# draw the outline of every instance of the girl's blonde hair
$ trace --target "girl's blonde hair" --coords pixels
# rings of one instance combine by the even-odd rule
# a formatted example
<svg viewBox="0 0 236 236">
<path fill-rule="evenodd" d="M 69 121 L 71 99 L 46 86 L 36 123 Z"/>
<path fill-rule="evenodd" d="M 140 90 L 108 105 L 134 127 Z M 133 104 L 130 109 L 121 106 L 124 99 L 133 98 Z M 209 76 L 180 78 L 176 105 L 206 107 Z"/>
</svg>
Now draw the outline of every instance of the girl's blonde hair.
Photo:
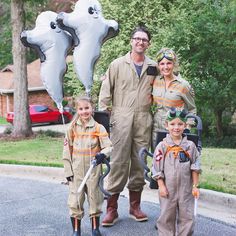
<svg viewBox="0 0 236 236">
<path fill-rule="evenodd" d="M 94 104 L 91 97 L 85 95 L 81 95 L 83 96 L 80 96 L 76 98 L 75 99 L 75 104 L 77 108 L 79 102 L 84 101 L 85 101 L 91 104 L 92 108 L 94 108 Z M 71 127 L 72 129 L 79 118 L 79 115 L 76 111 L 76 114 L 74 116 L 72 121 L 71 122 Z"/>
</svg>

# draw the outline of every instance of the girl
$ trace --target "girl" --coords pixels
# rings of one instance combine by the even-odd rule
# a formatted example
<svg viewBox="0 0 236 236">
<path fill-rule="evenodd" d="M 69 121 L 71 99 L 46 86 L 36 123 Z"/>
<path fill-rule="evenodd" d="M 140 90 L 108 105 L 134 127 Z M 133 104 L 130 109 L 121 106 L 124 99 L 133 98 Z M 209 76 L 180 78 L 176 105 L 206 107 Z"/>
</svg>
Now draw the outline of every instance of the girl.
<svg viewBox="0 0 236 236">
<path fill-rule="evenodd" d="M 184 111 L 177 110 L 173 107 L 168 113 L 166 121 L 166 127 L 169 132 L 164 140 L 159 143 L 156 148 L 153 159 L 152 177 L 158 182 L 161 213 L 159 219 L 157 220 L 158 236 L 172 236 L 176 235 L 180 236 L 193 235 L 194 219 L 194 197 L 199 197 L 198 183 L 200 170 L 200 160 L 199 153 L 195 144 L 191 141 L 187 140 L 187 136 L 183 136 L 183 132 L 186 126 L 186 113 Z M 176 221 L 177 223 L 177 231 L 176 228 Z"/>
<path fill-rule="evenodd" d="M 74 118 L 68 129 L 64 143 L 63 158 L 65 176 L 69 182 L 69 192 L 68 205 L 72 223 L 74 236 L 81 236 L 80 224 L 84 214 L 84 209 L 83 205 L 85 200 L 85 193 L 87 196 L 89 207 L 89 215 L 91 219 L 92 229 L 92 235 L 97 236 L 101 235 L 99 228 L 99 218 L 102 212 L 101 210 L 103 201 L 103 196 L 98 186 L 99 178 L 102 172 L 102 165 L 99 165 L 103 160 L 109 156 L 112 150 L 112 145 L 105 128 L 94 120 L 92 116 L 93 111 L 91 99 L 87 97 L 80 97 L 77 101 L 77 113 Z M 77 191 L 91 164 L 91 160 L 96 159 L 96 166 L 93 170 L 82 191 L 79 194 Z"/>
</svg>

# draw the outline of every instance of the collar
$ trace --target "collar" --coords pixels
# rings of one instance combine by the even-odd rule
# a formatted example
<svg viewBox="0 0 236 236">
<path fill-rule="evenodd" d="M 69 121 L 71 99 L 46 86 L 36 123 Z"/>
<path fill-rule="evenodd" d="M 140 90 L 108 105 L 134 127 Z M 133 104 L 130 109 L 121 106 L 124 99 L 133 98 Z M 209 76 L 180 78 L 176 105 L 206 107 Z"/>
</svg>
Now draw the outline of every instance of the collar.
<svg viewBox="0 0 236 236">
<path fill-rule="evenodd" d="M 86 125 L 85 128 L 90 128 L 95 126 L 95 121 L 93 117 L 91 117 L 91 118 Z M 83 125 L 80 119 L 78 119 L 76 123 L 77 125 L 82 126 L 83 126 Z"/>
<path fill-rule="evenodd" d="M 170 82 L 176 81 L 181 82 L 181 80 L 178 76 L 174 75 L 174 79 Z M 163 80 L 164 80 L 164 78 L 161 74 L 160 79 Z"/>
<path fill-rule="evenodd" d="M 147 65 L 145 66 L 153 65 L 153 61 L 148 57 L 145 55 L 145 60 L 144 58 L 143 66 L 144 66 Z M 125 55 L 125 59 L 126 63 L 131 64 L 133 64 L 133 62 L 131 58 L 131 52 L 129 52 Z"/>
<path fill-rule="evenodd" d="M 171 134 L 167 134 L 165 139 L 166 139 L 167 144 L 170 146 L 176 146 L 176 145 L 172 139 L 170 135 Z M 179 145 L 180 146 L 187 146 L 187 136 L 185 135 L 183 135 L 182 139 Z"/>
</svg>

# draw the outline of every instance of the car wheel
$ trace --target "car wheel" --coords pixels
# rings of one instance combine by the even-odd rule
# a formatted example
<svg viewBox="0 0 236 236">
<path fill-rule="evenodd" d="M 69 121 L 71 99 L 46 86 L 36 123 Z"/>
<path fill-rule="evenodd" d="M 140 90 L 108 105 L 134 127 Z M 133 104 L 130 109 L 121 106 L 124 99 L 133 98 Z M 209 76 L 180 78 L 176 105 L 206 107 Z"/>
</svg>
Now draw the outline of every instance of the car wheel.
<svg viewBox="0 0 236 236">
<path fill-rule="evenodd" d="M 67 124 L 69 122 L 69 118 L 65 115 L 63 115 L 65 124 Z M 58 121 L 59 124 L 63 124 L 62 114 L 61 116 L 60 114 Z"/>
</svg>

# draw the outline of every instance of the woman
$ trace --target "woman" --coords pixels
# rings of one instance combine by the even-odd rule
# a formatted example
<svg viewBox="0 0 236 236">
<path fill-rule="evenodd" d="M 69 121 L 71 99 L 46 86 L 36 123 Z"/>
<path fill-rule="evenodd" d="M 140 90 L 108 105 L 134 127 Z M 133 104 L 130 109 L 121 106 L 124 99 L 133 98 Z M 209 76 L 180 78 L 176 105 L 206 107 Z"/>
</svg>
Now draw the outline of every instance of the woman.
<svg viewBox="0 0 236 236">
<path fill-rule="evenodd" d="M 172 107 L 180 109 L 186 109 L 190 113 L 196 114 L 196 108 L 194 98 L 194 92 L 191 86 L 186 80 L 182 79 L 179 73 L 179 69 L 178 60 L 176 55 L 172 49 L 166 48 L 162 48 L 157 55 L 157 65 L 160 72 L 160 76 L 157 76 L 154 81 L 152 94 L 155 107 L 152 136 L 152 145 L 153 151 L 156 146 L 157 132 L 165 129 L 165 121 L 168 110 Z M 192 121 L 188 121 L 189 124 Z"/>
</svg>

